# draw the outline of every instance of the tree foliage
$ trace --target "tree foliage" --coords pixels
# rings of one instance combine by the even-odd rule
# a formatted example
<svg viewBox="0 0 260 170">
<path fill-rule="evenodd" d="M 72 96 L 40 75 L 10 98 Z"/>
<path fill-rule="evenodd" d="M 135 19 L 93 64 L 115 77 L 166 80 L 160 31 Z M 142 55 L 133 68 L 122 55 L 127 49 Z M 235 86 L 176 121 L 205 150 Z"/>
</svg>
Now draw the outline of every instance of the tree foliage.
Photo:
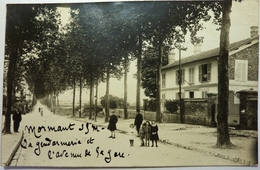
<svg viewBox="0 0 260 170">
<path fill-rule="evenodd" d="M 123 108 L 124 103 L 124 99 L 122 98 L 120 98 L 116 96 L 110 95 L 109 99 L 111 100 L 109 100 L 110 104 L 110 108 L 114 109 L 118 108 L 122 109 L 120 108 Z M 100 102 L 103 107 L 107 106 L 106 105 L 106 96 L 103 96 L 100 98 Z"/>
<path fill-rule="evenodd" d="M 170 113 L 174 113 L 178 111 L 179 107 L 179 101 L 175 100 L 167 100 L 165 102 L 165 106 L 166 108 Z"/>
<path fill-rule="evenodd" d="M 15 94 L 15 88 L 13 88 L 17 82 L 14 82 L 15 78 L 21 78 L 24 74 L 23 69 L 20 67 L 25 64 L 24 60 L 28 58 L 23 58 L 24 54 L 32 53 L 36 54 L 39 50 L 38 49 L 44 50 L 46 46 L 46 35 L 51 31 L 57 27 L 55 20 L 55 6 L 39 5 L 30 5 L 26 4 L 22 5 L 11 4 L 7 5 L 6 28 L 6 35 L 5 42 L 6 46 L 5 53 L 9 61 L 8 69 L 7 74 L 7 96 L 8 100 L 6 117 L 5 122 L 5 133 L 10 133 L 10 119 L 11 107 L 13 103 L 12 99 L 12 95 Z M 20 70 L 21 72 L 16 75 L 15 70 Z"/>
<path fill-rule="evenodd" d="M 155 48 L 150 46 L 145 49 L 143 53 L 142 71 L 141 78 L 142 82 L 141 84 L 145 94 L 148 97 L 155 97 L 156 99 L 156 90 L 157 92 L 156 83 L 156 75 L 157 67 L 158 52 Z M 168 64 L 168 57 L 169 47 L 164 47 L 163 54 L 163 59 L 162 64 L 163 66 L 167 64 Z"/>
<path fill-rule="evenodd" d="M 84 87 L 90 88 L 90 104 L 92 106 L 93 95 L 92 95 L 94 84 L 107 81 L 107 101 L 109 97 L 109 77 L 115 77 L 121 79 L 125 63 L 124 58 L 130 55 L 138 60 L 137 77 L 137 89 L 140 89 L 141 85 L 145 88 L 146 96 L 151 93 L 156 93 L 156 107 L 157 109 L 156 118 L 159 122 L 161 118 L 160 107 L 161 90 L 160 81 L 160 68 L 167 61 L 166 56 L 171 49 L 183 49 L 183 43 L 186 41 L 185 36 L 190 32 L 191 42 L 195 44 L 203 40 L 203 38 L 197 36 L 197 32 L 204 28 L 203 23 L 212 17 L 208 14 L 212 11 L 214 13 L 213 22 L 221 24 L 221 3 L 213 1 L 162 1 L 144 2 L 120 2 L 98 3 L 71 4 L 71 20 L 62 31 L 59 26 L 58 14 L 56 9 L 56 5 L 9 5 L 7 11 L 6 42 L 6 53 L 10 61 L 8 69 L 8 96 L 11 96 L 13 91 L 14 71 L 19 64 L 19 70 L 16 81 L 16 87 L 18 87 L 19 77 L 25 77 L 31 91 L 35 94 L 38 99 L 47 95 L 51 95 L 55 104 L 56 99 L 61 92 L 74 87 L 83 80 Z M 137 90 L 137 111 L 140 111 L 140 90 Z M 8 103 L 12 103 L 10 97 Z M 91 115 L 91 106 L 90 107 L 90 117 Z M 143 63 L 141 72 L 141 63 Z"/>
</svg>

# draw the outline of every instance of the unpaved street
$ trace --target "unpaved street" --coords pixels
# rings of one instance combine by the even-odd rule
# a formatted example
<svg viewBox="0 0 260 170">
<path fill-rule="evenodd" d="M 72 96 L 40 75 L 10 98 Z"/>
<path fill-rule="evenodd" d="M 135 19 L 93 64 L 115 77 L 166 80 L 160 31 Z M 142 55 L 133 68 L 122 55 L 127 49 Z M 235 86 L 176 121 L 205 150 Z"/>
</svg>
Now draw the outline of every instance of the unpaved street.
<svg viewBox="0 0 260 170">
<path fill-rule="evenodd" d="M 128 134 L 116 133 L 116 139 L 107 138 L 110 136 L 110 132 L 105 128 L 98 127 L 94 125 L 80 122 L 63 117 L 54 115 L 45 108 L 43 116 L 41 116 L 36 107 L 35 111 L 24 116 L 22 122 L 20 131 L 23 129 L 25 133 L 23 141 L 11 165 L 12 166 L 53 166 L 57 167 L 61 166 L 80 167 L 111 167 L 156 166 L 192 166 L 215 165 L 240 165 L 233 162 L 215 157 L 169 145 L 159 143 L 159 147 L 140 147 L 140 140 L 136 136 L 134 148 L 129 146 Z"/>
</svg>

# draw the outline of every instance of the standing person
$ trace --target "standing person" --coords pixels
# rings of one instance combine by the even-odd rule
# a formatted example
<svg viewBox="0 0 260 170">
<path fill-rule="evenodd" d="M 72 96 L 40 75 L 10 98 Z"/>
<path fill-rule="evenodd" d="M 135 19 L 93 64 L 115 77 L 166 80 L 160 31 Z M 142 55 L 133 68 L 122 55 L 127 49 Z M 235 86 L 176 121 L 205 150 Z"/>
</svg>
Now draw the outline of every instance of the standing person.
<svg viewBox="0 0 260 170">
<path fill-rule="evenodd" d="M 43 115 L 43 108 L 41 108 L 40 113 L 42 117 Z"/>
<path fill-rule="evenodd" d="M 139 134 L 140 127 L 143 121 L 143 117 L 141 113 L 140 115 L 140 112 L 137 112 L 135 119 L 134 124 L 136 127 L 137 132 L 138 136 Z"/>
<path fill-rule="evenodd" d="M 111 131 L 111 136 L 108 137 L 111 138 L 115 139 L 115 131 L 117 128 L 116 129 L 116 124 L 118 120 L 117 116 L 113 114 L 115 113 L 112 111 L 109 121 L 108 129 Z"/>
<path fill-rule="evenodd" d="M 133 147 L 134 145 L 134 136 L 135 132 L 134 128 L 134 124 L 130 124 L 129 131 L 128 132 L 130 144 L 130 147 Z"/>
<path fill-rule="evenodd" d="M 19 126 L 22 119 L 21 113 L 19 112 L 17 108 L 15 108 L 15 110 L 13 114 L 13 118 L 14 132 L 18 132 Z"/>
<path fill-rule="evenodd" d="M 141 148 L 143 146 L 146 146 L 144 145 L 145 133 L 145 129 L 146 125 L 147 124 L 143 123 L 139 131 L 139 135 L 141 142 L 141 146 L 140 144 Z"/>
<path fill-rule="evenodd" d="M 151 126 L 149 121 L 146 121 L 145 132 L 145 146 L 148 146 L 149 147 L 151 132 Z"/>
<path fill-rule="evenodd" d="M 159 140 L 158 131 L 158 127 L 154 120 L 153 120 L 151 124 L 151 134 L 150 138 L 152 142 L 151 148 L 152 147 L 154 146 L 154 141 L 157 148 L 158 147 L 157 142 Z"/>
</svg>

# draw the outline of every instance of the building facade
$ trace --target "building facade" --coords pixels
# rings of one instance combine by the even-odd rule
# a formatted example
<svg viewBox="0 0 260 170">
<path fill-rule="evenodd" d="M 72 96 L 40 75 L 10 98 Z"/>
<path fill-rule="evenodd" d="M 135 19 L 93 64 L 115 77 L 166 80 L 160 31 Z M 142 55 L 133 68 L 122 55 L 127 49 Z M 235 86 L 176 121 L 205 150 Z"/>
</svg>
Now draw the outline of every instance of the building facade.
<svg viewBox="0 0 260 170">
<path fill-rule="evenodd" d="M 174 53 L 169 53 L 169 64 L 163 67 L 162 66 L 161 75 L 162 79 L 161 86 L 162 111 L 165 112 L 164 101 L 168 99 L 179 99 L 179 91 L 180 86 L 179 83 L 181 83 L 181 98 L 207 98 L 209 94 L 218 94 L 218 62 L 219 48 L 212 49 L 204 52 L 200 52 L 200 46 L 195 46 L 194 55 L 175 61 Z M 240 102 L 239 97 L 236 92 L 247 89 L 258 91 L 258 67 L 259 45 L 258 31 L 258 27 L 251 27 L 251 37 L 247 39 L 230 44 L 229 55 L 229 88 L 230 92 L 229 109 L 229 121 L 231 124 L 234 119 L 239 113 L 239 104 Z M 181 71 L 179 71 L 179 66 L 181 67 Z"/>
</svg>

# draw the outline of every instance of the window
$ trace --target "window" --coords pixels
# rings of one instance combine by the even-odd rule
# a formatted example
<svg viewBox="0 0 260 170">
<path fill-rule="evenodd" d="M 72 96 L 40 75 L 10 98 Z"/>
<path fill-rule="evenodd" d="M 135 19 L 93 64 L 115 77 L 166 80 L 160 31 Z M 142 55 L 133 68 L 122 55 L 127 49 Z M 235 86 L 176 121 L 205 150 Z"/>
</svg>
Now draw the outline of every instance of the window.
<svg viewBox="0 0 260 170">
<path fill-rule="evenodd" d="M 189 69 L 189 83 L 194 83 L 194 67 L 190 68 Z"/>
<path fill-rule="evenodd" d="M 202 82 L 207 82 L 211 80 L 211 63 L 207 64 L 204 64 L 199 66 L 199 81 Z"/>
<path fill-rule="evenodd" d="M 248 61 L 246 60 L 235 60 L 235 80 L 238 81 L 247 81 L 248 79 Z"/>
<path fill-rule="evenodd" d="M 202 91 L 202 98 L 207 98 L 208 96 L 207 95 L 207 91 Z"/>
<path fill-rule="evenodd" d="M 189 98 L 194 98 L 194 93 L 195 92 L 191 91 L 189 93 Z"/>
<path fill-rule="evenodd" d="M 179 100 L 179 93 L 180 92 L 176 93 L 175 94 L 176 98 L 175 96 L 176 100 Z M 184 97 L 184 93 L 182 91 L 181 96 L 182 100 Z"/>
<path fill-rule="evenodd" d="M 165 88 L 166 84 L 166 74 L 162 74 L 162 88 Z"/>
<path fill-rule="evenodd" d="M 180 84 L 184 84 L 185 78 L 185 70 L 183 69 L 179 71 L 178 69 L 176 72 L 176 84 L 179 85 L 179 81 L 182 83 Z M 180 78 L 179 76 L 180 74 Z"/>
</svg>

